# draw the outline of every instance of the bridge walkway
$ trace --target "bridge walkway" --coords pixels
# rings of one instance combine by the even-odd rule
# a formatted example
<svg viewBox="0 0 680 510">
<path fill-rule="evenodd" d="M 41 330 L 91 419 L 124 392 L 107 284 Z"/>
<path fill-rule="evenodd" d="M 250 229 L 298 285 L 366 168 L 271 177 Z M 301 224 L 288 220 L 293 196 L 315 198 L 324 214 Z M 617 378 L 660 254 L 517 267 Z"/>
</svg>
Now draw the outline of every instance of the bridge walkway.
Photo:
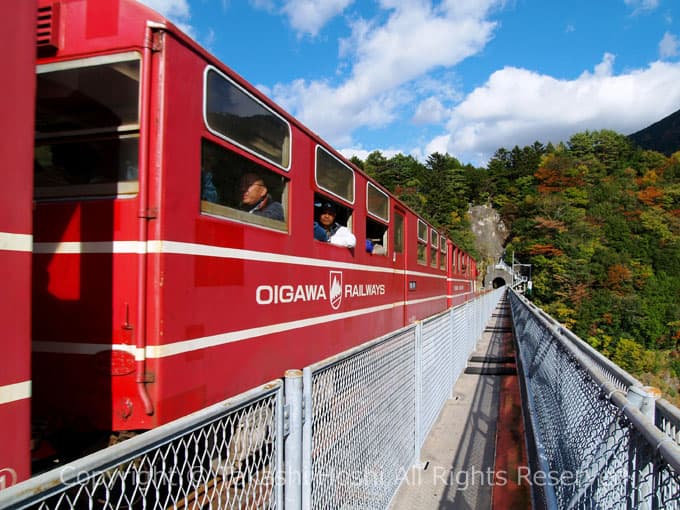
<svg viewBox="0 0 680 510">
<path fill-rule="evenodd" d="M 512 334 L 512 323 L 508 301 L 503 297 L 492 315 L 475 350 L 469 359 L 465 373 L 460 376 L 421 450 L 420 463 L 410 470 L 390 506 L 391 510 L 531 508 L 528 487 L 517 483 L 517 478 L 526 472 L 527 465 Z"/>
</svg>

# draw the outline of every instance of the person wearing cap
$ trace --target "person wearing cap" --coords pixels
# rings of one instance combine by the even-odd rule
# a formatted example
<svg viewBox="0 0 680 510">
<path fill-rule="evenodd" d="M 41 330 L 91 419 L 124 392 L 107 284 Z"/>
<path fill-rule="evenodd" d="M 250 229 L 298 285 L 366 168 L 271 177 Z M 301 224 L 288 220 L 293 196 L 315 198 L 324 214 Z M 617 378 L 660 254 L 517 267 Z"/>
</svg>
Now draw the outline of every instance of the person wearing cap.
<svg viewBox="0 0 680 510">
<path fill-rule="evenodd" d="M 356 243 L 356 237 L 350 232 L 348 228 L 340 224 L 335 221 L 337 212 L 334 204 L 330 202 L 325 202 L 321 204 L 319 220 L 314 222 L 314 238 L 323 242 L 327 242 L 339 246 L 351 248 L 355 247 Z"/>
<path fill-rule="evenodd" d="M 240 183 L 241 201 L 241 208 L 249 213 L 281 221 L 284 221 L 284 212 L 281 203 L 274 201 L 268 190 L 262 177 L 254 173 L 246 173 L 241 179 Z"/>
</svg>

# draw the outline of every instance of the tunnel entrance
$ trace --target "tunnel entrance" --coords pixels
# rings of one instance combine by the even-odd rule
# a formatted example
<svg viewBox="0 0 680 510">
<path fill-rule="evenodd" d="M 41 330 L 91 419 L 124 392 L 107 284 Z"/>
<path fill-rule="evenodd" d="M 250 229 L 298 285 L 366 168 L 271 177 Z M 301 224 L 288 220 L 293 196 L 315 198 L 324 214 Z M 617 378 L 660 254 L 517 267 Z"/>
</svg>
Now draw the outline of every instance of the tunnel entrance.
<svg viewBox="0 0 680 510">
<path fill-rule="evenodd" d="M 507 283 L 504 279 L 500 277 L 496 277 L 492 282 L 492 285 L 494 289 L 500 288 L 501 287 L 507 285 Z"/>
</svg>

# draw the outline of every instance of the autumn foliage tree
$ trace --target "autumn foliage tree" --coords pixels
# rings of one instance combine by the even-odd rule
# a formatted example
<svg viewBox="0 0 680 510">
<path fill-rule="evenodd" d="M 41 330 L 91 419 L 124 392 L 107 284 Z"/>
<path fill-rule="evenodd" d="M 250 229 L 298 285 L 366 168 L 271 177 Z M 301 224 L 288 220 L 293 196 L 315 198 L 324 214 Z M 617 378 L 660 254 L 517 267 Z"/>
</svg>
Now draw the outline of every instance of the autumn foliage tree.
<svg viewBox="0 0 680 510">
<path fill-rule="evenodd" d="M 476 254 L 467 212 L 469 204 L 490 205 L 497 209 L 510 232 L 506 252 L 525 264 L 532 265 L 533 301 L 626 369 L 651 384 L 662 386 L 670 399 L 676 398 L 680 382 L 680 189 L 680 152 L 670 157 L 637 148 L 626 137 L 610 130 L 577 133 L 564 143 L 498 149 L 485 169 L 463 164 L 450 155 L 434 153 L 423 163 L 410 156 L 398 155 L 388 158 L 376 151 L 364 161 L 354 161 L 434 225 L 441 228 L 467 251 Z"/>
</svg>

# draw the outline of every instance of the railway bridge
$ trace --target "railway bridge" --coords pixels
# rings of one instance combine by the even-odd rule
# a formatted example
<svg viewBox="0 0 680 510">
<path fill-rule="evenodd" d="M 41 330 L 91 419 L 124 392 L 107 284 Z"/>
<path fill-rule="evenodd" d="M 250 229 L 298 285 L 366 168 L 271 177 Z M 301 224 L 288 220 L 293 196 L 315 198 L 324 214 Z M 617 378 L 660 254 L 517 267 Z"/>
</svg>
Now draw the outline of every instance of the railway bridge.
<svg viewBox="0 0 680 510">
<path fill-rule="evenodd" d="M 372 509 L 499 508 L 601 508 L 680 509 L 680 410 L 587 345 L 507 284 L 471 301 L 313 365 L 286 372 L 282 378 L 1 491 L 0 508 L 282 508 Z"/>
</svg>

